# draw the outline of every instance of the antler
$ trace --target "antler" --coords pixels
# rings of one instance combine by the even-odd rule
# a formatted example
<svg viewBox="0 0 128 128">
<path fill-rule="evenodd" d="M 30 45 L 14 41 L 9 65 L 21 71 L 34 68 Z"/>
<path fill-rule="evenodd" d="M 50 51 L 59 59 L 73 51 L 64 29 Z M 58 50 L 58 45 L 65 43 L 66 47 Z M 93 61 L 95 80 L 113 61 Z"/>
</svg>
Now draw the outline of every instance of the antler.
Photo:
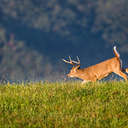
<svg viewBox="0 0 128 128">
<path fill-rule="evenodd" d="M 80 64 L 80 60 L 78 56 L 77 57 L 77 61 L 71 61 L 76 64 Z"/>
<path fill-rule="evenodd" d="M 69 61 L 68 61 L 64 59 L 61 59 L 66 63 L 68 63 L 73 65 L 78 64 L 80 64 L 80 60 L 77 55 L 77 61 L 76 61 L 71 60 L 71 58 L 69 55 Z"/>
</svg>

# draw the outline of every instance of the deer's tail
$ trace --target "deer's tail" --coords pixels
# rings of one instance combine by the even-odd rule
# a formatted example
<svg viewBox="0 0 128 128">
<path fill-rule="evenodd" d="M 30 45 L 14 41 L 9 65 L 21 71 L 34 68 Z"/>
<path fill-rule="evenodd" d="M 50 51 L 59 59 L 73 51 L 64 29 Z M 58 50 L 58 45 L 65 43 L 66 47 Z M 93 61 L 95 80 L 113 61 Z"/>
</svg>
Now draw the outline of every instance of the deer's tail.
<svg viewBox="0 0 128 128">
<path fill-rule="evenodd" d="M 120 58 L 120 54 L 117 52 L 116 47 L 115 45 L 113 48 L 114 53 L 117 58 Z"/>
<path fill-rule="evenodd" d="M 123 71 L 122 67 L 123 69 L 122 64 L 122 60 L 120 59 L 120 55 L 116 49 L 116 46 L 114 46 L 113 49 L 115 55 L 118 59 L 120 63 L 120 67 Z"/>
</svg>

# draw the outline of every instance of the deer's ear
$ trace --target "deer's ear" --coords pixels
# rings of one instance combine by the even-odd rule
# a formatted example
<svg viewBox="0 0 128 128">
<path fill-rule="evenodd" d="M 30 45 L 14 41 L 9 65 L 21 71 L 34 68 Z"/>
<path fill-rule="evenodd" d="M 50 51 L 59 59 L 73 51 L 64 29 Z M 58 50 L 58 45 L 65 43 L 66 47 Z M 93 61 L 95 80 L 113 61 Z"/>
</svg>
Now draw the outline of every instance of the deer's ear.
<svg viewBox="0 0 128 128">
<path fill-rule="evenodd" d="M 80 65 L 77 65 L 74 69 L 75 71 L 80 68 Z"/>
</svg>

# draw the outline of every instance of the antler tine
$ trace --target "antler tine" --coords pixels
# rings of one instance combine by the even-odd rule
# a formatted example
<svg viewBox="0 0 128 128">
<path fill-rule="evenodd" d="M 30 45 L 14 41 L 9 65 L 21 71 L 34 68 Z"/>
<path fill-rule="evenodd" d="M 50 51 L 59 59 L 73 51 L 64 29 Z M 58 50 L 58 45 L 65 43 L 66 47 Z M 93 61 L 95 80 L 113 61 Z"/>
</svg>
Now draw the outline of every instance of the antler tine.
<svg viewBox="0 0 128 128">
<path fill-rule="evenodd" d="M 80 60 L 78 56 L 77 57 L 78 62 L 80 65 Z"/>
<path fill-rule="evenodd" d="M 74 65 L 72 61 L 70 55 L 69 57 L 69 61 L 68 61 L 64 59 L 61 59 L 66 63 L 68 63 Z"/>
<path fill-rule="evenodd" d="M 80 60 L 79 59 L 77 55 L 77 61 L 71 61 L 76 64 L 80 64 Z"/>
<path fill-rule="evenodd" d="M 69 58 L 70 62 L 72 62 L 70 55 Z"/>
<path fill-rule="evenodd" d="M 66 63 L 72 63 L 64 59 L 61 59 Z"/>
</svg>

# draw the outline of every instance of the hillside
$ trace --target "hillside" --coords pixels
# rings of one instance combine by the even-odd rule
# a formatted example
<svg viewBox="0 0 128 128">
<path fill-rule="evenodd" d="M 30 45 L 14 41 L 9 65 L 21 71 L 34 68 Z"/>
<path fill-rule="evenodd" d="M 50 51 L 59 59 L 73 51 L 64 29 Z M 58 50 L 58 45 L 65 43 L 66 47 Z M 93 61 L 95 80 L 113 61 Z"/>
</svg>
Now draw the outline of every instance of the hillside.
<svg viewBox="0 0 128 128">
<path fill-rule="evenodd" d="M 128 125 L 128 83 L 122 82 L 110 81 L 112 82 L 104 82 L 90 83 L 82 85 L 78 82 L 69 82 L 49 83 L 45 82 L 33 83 L 27 83 L 15 84 L 17 83 L 12 84 L 8 83 L 7 85 L 0 86 L 0 127 L 6 128 L 7 127 L 13 127 L 36 128 L 34 127 L 43 128 L 49 128 L 53 127 L 60 128 L 64 127 L 67 128 L 72 128 L 76 127 L 83 128 L 98 128 L 96 127 L 103 128 L 126 128 Z"/>
</svg>

